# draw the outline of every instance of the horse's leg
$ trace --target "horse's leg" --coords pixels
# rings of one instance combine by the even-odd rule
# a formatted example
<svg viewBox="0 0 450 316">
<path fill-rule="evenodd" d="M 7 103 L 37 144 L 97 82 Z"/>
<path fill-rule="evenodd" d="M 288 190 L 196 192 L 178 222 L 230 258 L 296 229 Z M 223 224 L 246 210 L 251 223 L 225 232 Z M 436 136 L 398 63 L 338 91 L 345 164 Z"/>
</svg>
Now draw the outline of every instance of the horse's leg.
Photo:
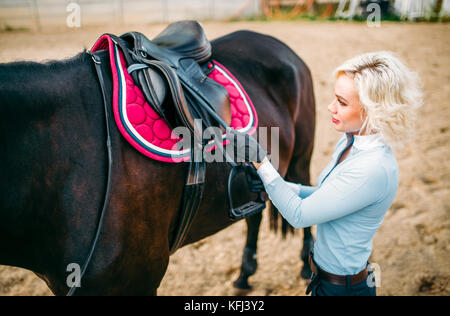
<svg viewBox="0 0 450 316">
<path fill-rule="evenodd" d="M 303 266 L 301 272 L 301 277 L 305 279 L 307 279 L 311 278 L 311 275 L 312 271 L 308 259 L 310 251 L 313 249 L 314 242 L 314 238 L 311 232 L 311 227 L 307 227 L 303 229 L 304 234 L 303 239 L 303 246 L 300 255 L 300 257 L 303 262 Z"/>
<path fill-rule="evenodd" d="M 256 214 L 247 218 L 246 217 L 247 229 L 247 238 L 245 247 L 243 252 L 241 270 L 240 274 L 237 280 L 233 283 L 236 288 L 243 289 L 251 289 L 251 287 L 248 283 L 248 278 L 256 272 L 257 268 L 257 242 L 260 225 L 262 218 L 262 213 L 260 212 Z"/>
</svg>

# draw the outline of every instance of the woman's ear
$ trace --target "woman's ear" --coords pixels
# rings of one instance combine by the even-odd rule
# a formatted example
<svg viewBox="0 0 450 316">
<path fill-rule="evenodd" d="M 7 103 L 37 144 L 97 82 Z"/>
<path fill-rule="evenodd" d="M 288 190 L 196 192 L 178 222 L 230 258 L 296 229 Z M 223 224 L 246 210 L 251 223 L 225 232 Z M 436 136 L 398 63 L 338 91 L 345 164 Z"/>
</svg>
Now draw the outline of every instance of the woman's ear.
<svg viewBox="0 0 450 316">
<path fill-rule="evenodd" d="M 361 122 L 364 122 L 366 120 L 367 116 L 367 112 L 365 108 L 365 107 L 360 104 L 360 114 Z"/>
<path fill-rule="evenodd" d="M 360 113 L 361 125 L 360 134 L 363 135 L 367 132 L 368 119 L 368 115 L 366 110 L 365 107 L 360 104 L 361 108 L 360 109 Z"/>
</svg>

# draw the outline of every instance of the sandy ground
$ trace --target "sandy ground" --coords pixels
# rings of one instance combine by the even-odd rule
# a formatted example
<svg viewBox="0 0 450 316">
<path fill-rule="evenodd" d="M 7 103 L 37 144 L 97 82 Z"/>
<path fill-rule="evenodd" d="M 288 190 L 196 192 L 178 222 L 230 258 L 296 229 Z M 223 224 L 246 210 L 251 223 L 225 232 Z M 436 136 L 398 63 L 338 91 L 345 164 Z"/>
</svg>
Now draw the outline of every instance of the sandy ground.
<svg viewBox="0 0 450 316">
<path fill-rule="evenodd" d="M 400 181 L 398 194 L 375 238 L 371 261 L 378 264 L 381 274 L 381 286 L 377 290 L 379 295 L 450 295 L 450 159 L 450 104 L 450 24 L 416 24 L 382 23 L 381 28 L 369 28 L 365 23 L 301 22 L 250 23 L 205 23 L 204 27 L 211 39 L 239 29 L 250 29 L 275 36 L 289 45 L 304 59 L 312 71 L 317 105 L 317 118 L 316 139 L 311 172 L 314 185 L 319 173 L 329 161 L 334 145 L 341 135 L 335 132 L 330 123 L 326 107 L 332 96 L 334 85 L 330 72 L 346 59 L 361 53 L 378 50 L 391 50 L 400 55 L 410 67 L 420 74 L 424 85 L 425 105 L 420 112 L 416 138 L 402 150 L 395 151 L 400 168 Z M 260 235 L 258 257 L 259 267 L 257 273 L 249 279 L 254 289 L 245 293 L 236 291 L 231 284 L 239 274 L 242 248 L 245 242 L 246 225 L 240 222 L 208 238 L 179 250 L 172 256 L 168 270 L 159 289 L 158 295 L 304 295 L 306 282 L 299 277 L 301 266 L 299 255 L 301 247 L 301 231 L 284 239 L 269 231 L 268 217 L 265 213 Z M 0 33 L 0 61 L 61 59 L 72 56 L 93 44 L 97 37 L 105 32 L 120 34 L 130 28 L 106 27 L 65 31 L 47 31 L 43 33 L 21 32 Z M 22 269 L 0 266 L 0 295 L 52 295 L 45 284 L 32 273 Z M 157 25 L 133 28 L 150 35 L 156 34 L 165 26 Z"/>
</svg>

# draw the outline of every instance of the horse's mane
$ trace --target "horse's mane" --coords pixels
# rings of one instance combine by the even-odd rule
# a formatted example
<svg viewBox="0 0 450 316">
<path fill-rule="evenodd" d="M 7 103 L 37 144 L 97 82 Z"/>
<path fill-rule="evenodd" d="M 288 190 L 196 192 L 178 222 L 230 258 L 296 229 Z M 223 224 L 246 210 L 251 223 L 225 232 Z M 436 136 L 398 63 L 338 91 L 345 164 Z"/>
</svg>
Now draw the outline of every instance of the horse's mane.
<svg viewBox="0 0 450 316">
<path fill-rule="evenodd" d="M 83 51 L 72 57 L 60 60 L 44 60 L 39 62 L 33 61 L 15 61 L 4 63 L 0 63 L 0 71 L 5 72 L 11 68 L 9 67 L 17 68 L 19 67 L 24 69 L 33 70 L 46 67 L 52 68 L 56 67 L 60 67 L 77 65 L 84 62 L 88 61 L 90 57 L 87 50 L 83 50 Z"/>
</svg>

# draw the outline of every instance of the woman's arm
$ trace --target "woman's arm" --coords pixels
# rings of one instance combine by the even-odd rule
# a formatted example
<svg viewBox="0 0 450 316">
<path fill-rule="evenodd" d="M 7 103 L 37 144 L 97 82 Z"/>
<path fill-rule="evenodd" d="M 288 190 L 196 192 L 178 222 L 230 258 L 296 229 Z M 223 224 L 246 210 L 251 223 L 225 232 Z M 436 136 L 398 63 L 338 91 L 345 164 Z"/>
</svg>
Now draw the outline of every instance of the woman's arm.
<svg viewBox="0 0 450 316">
<path fill-rule="evenodd" d="M 368 167 L 359 165 L 344 172 L 338 176 L 325 182 L 320 188 L 311 189 L 307 197 L 303 198 L 293 192 L 267 159 L 257 170 L 264 184 L 269 197 L 282 215 L 291 225 L 297 228 L 308 227 L 333 220 L 355 212 L 380 199 L 386 187 L 387 176 L 382 166 L 372 166 Z"/>
<path fill-rule="evenodd" d="M 294 194 L 304 199 L 305 198 L 312 194 L 316 189 L 317 191 L 317 186 L 311 186 L 303 185 L 299 183 L 296 183 L 285 181 L 286 185 L 294 192 Z M 261 163 L 253 162 L 253 164 L 257 170 L 265 161 L 270 163 L 266 156 L 266 158 Z M 274 175 L 278 175 L 278 172 L 275 171 Z M 270 180 L 266 179 L 266 183 L 270 182 Z"/>
<path fill-rule="evenodd" d="M 317 190 L 317 187 L 315 186 L 309 186 L 303 185 L 299 183 L 294 183 L 286 181 L 285 182 L 294 193 L 296 195 L 304 199 L 313 193 Z"/>
</svg>

